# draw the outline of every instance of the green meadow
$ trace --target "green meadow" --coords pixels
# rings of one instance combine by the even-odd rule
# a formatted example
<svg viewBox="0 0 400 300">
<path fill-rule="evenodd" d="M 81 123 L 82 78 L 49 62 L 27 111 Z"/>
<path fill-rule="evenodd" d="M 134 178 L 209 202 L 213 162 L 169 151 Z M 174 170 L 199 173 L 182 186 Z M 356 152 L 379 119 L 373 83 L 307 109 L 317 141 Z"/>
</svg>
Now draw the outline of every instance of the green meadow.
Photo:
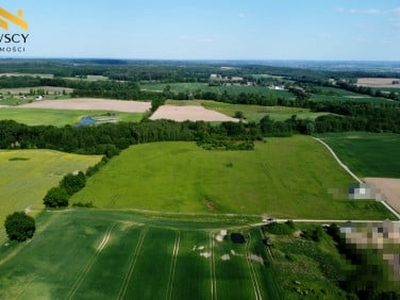
<svg viewBox="0 0 400 300">
<path fill-rule="evenodd" d="M 10 107 L 0 109 L 0 120 L 6 120 L 10 119 L 20 123 L 26 124 L 31 126 L 36 125 L 52 125 L 56 126 L 73 125 L 79 123 L 84 116 L 94 116 L 108 113 L 108 111 L 88 110 L 68 110 L 46 109 L 24 108 L 18 108 Z M 117 115 L 121 121 L 132 122 L 139 122 L 143 117 L 144 113 L 126 113 L 118 112 Z"/>
<path fill-rule="evenodd" d="M 73 172 L 77 170 L 86 171 L 87 168 L 96 164 L 102 158 L 99 156 L 91 156 L 72 154 L 49 150 L 12 150 L 8 151 L 0 151 L 0 198 L 1 205 L 0 220 L 0 224 L 3 224 L 5 217 L 15 211 L 20 211 L 27 209 L 37 213 L 43 209 L 42 200 L 46 193 L 51 187 L 56 186 L 66 173 Z"/>
<path fill-rule="evenodd" d="M 350 132 L 343 133 L 332 133 L 319 135 L 323 140 L 329 144 L 343 162 L 354 172 L 361 177 L 379 177 L 400 178 L 400 160 L 397 159 L 400 146 L 400 134 L 384 133 Z"/>
<path fill-rule="evenodd" d="M 173 142 L 155 143 L 132 146 L 110 161 L 103 169 L 88 180 L 86 188 L 74 195 L 70 202 L 92 202 L 95 207 L 106 209 L 131 209 L 181 213 L 242 214 L 255 215 L 265 214 L 275 217 L 294 219 L 298 218 L 319 219 L 384 219 L 393 217 L 376 201 L 346 201 L 344 193 L 348 189 L 348 185 L 354 181 L 337 163 L 325 148 L 309 136 L 295 136 L 291 138 L 270 138 L 263 142 L 257 143 L 254 151 L 207 151 L 189 142 Z M 332 195 L 332 190 L 344 192 L 340 197 Z"/>
<path fill-rule="evenodd" d="M 284 98 L 289 99 L 294 99 L 293 95 L 287 91 L 281 90 L 272 90 L 267 87 L 261 86 L 246 86 L 242 85 L 236 86 L 237 85 L 227 86 L 209 86 L 208 83 L 171 83 L 167 84 L 163 83 L 149 83 L 143 84 L 143 82 L 140 86 L 141 90 L 146 91 L 157 91 L 162 92 L 168 84 L 169 84 L 171 92 L 180 93 L 180 92 L 187 93 L 193 93 L 199 90 L 213 92 L 220 94 L 225 92 L 234 94 L 247 93 L 259 93 L 267 96 L 271 95 L 272 96 Z"/>
</svg>

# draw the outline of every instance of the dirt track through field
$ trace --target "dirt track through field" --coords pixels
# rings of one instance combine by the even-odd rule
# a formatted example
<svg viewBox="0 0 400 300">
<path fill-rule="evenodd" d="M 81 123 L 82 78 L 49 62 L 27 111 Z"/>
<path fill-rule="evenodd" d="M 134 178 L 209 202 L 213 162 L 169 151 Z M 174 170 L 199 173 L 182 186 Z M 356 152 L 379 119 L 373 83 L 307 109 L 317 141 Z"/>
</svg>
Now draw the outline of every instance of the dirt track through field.
<svg viewBox="0 0 400 300">
<path fill-rule="evenodd" d="M 254 269 L 254 267 L 251 260 L 251 254 L 249 248 L 250 248 L 251 240 L 251 235 L 249 232 L 246 248 L 246 252 L 247 262 L 249 269 L 251 277 L 253 287 L 255 298 L 257 300 L 263 300 L 261 291 L 257 277 L 256 272 Z"/>
<path fill-rule="evenodd" d="M 129 112 L 134 112 L 143 113 L 149 110 L 151 106 L 151 102 L 136 101 L 132 101 L 112 100 L 108 99 L 88 98 L 73 98 L 75 99 L 61 100 L 45 100 L 37 101 L 27 104 L 17 106 L 17 108 L 35 108 L 69 110 L 104 110 L 108 111 Z"/>
<path fill-rule="evenodd" d="M 167 288 L 166 299 L 168 300 L 172 299 L 173 286 L 174 282 L 176 268 L 177 260 L 179 252 L 180 240 L 180 231 L 177 231 L 174 245 L 172 258 L 171 261 L 170 272 L 168 280 L 168 284 Z"/>
<path fill-rule="evenodd" d="M 129 286 L 133 271 L 135 267 L 139 254 L 144 242 L 148 229 L 149 228 L 144 228 L 141 232 L 137 244 L 133 253 L 130 261 L 128 270 L 125 276 L 120 289 L 117 299 L 124 299 L 125 297 L 126 292 Z"/>
<path fill-rule="evenodd" d="M 162 119 L 168 119 L 181 122 L 186 120 L 193 121 L 219 121 L 224 122 L 228 121 L 235 122 L 239 122 L 239 120 L 225 115 L 215 111 L 209 110 L 201 106 L 180 106 L 168 105 L 164 105 L 159 107 L 155 113 L 150 117 L 151 120 Z"/>
<path fill-rule="evenodd" d="M 99 245 L 95 253 L 92 257 L 87 263 L 82 270 L 74 284 L 71 289 L 67 297 L 67 299 L 72 299 L 82 283 L 84 279 L 97 259 L 104 247 L 108 240 L 110 236 L 112 231 L 116 225 L 118 223 L 113 223 L 107 230 L 104 236 L 102 241 Z"/>
<path fill-rule="evenodd" d="M 211 253 L 210 260 L 210 271 L 211 291 L 211 299 L 214 300 L 218 299 L 217 296 L 216 272 L 215 270 L 214 245 L 215 241 L 214 238 L 214 234 L 210 233 L 209 235 L 210 253 Z"/>
</svg>

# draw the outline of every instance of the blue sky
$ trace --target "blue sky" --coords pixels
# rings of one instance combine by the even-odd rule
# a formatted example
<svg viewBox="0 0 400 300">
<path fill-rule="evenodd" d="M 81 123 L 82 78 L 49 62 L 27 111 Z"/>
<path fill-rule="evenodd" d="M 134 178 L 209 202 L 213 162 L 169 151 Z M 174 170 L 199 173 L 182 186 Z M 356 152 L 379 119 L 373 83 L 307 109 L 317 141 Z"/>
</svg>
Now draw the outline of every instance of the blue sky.
<svg viewBox="0 0 400 300">
<path fill-rule="evenodd" d="M 10 56 L 23 57 L 72 57 L 160 59 L 276 59 L 291 60 L 295 59 L 314 60 L 400 60 L 400 0 L 278 0 L 250 0 L 246 1 L 226 0 L 107 0 L 71 0 L 67 1 L 43 0 L 0 0 L 0 7 L 15 13 L 20 8 L 24 10 L 24 17 L 29 23 L 29 37 L 25 53 Z M 0 33 L 27 33 L 12 24 L 8 32 L 0 28 Z"/>
</svg>

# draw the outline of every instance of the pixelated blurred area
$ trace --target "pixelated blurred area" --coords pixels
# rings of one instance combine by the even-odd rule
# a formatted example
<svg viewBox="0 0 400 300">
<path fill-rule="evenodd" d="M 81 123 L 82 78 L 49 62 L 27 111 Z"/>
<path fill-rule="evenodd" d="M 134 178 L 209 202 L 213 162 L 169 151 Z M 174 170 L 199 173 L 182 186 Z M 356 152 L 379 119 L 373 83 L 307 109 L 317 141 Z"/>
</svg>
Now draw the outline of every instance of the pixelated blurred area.
<svg viewBox="0 0 400 300">
<path fill-rule="evenodd" d="M 340 225 L 340 232 L 344 237 L 346 241 L 346 244 L 353 245 L 357 255 L 365 256 L 363 260 L 366 260 L 369 265 L 378 267 L 382 262 L 386 262 L 388 268 L 384 275 L 390 281 L 400 281 L 400 221 L 388 221 L 376 222 L 365 224 L 348 222 Z"/>
</svg>

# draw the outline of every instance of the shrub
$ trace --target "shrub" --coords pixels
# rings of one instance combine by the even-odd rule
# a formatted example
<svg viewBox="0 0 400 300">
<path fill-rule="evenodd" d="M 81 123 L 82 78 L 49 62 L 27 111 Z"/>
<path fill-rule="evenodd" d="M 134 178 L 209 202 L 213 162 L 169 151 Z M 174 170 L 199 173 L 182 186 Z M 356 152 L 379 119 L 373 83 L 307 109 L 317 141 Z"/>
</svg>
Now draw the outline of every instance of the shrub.
<svg viewBox="0 0 400 300">
<path fill-rule="evenodd" d="M 269 233 L 271 234 L 280 235 L 289 235 L 293 233 L 294 231 L 294 224 L 281 223 L 273 222 L 269 224 L 264 226 L 264 230 Z M 292 225 L 293 227 L 293 228 L 291 227 Z"/>
<path fill-rule="evenodd" d="M 15 212 L 12 214 L 7 216 L 4 224 L 7 235 L 10 240 L 14 240 L 20 242 L 24 241 L 28 239 L 32 238 L 35 231 L 35 222 L 33 217 L 29 216 L 24 212 Z"/>
<path fill-rule="evenodd" d="M 64 207 L 68 206 L 68 202 L 69 196 L 67 192 L 63 188 L 59 187 L 53 187 L 48 191 L 43 200 L 44 205 L 47 207 L 53 208 L 60 207 Z"/>
</svg>

